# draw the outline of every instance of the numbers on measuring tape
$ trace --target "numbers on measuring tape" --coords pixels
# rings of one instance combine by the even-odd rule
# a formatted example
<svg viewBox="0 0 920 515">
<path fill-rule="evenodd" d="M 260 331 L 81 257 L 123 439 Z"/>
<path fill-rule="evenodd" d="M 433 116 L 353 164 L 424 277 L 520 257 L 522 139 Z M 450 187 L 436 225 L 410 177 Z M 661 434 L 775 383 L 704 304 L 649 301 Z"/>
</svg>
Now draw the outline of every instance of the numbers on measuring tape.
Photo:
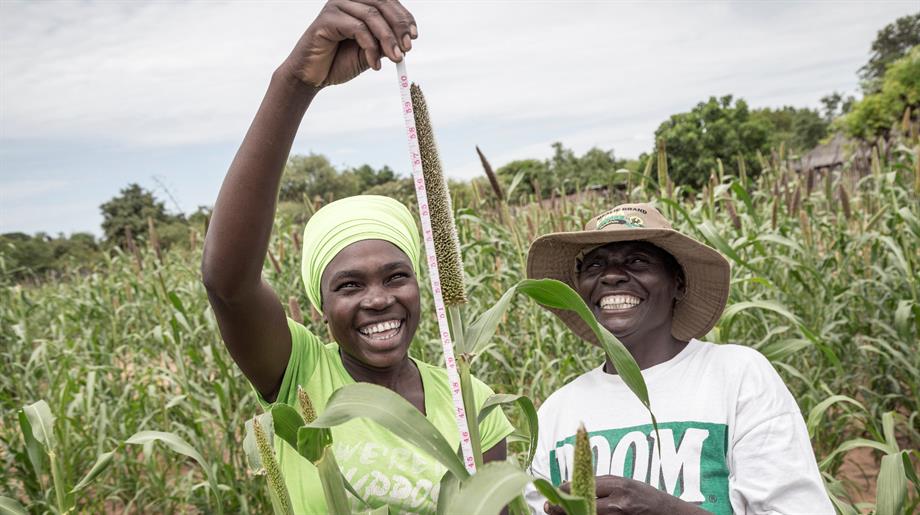
<svg viewBox="0 0 920 515">
<path fill-rule="evenodd" d="M 446 366 L 448 379 L 456 411 L 457 428 L 461 438 L 461 449 L 467 470 L 471 473 L 476 472 L 466 414 L 463 406 L 462 391 L 449 328 L 439 277 L 438 263 L 434 247 L 433 234 L 423 172 L 423 164 L 421 159 L 408 79 L 404 60 L 397 64 L 401 98 L 409 150 L 409 155 L 412 166 L 412 172 L 415 184 L 430 279 L 433 293 L 437 319 Z"/>
</svg>

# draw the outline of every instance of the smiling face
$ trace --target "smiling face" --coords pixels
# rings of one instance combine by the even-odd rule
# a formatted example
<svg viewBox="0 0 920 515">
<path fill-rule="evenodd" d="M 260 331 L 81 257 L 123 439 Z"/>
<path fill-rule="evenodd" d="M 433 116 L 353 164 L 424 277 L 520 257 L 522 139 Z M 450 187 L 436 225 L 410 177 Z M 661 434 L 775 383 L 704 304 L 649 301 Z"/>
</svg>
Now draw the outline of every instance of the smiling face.
<svg viewBox="0 0 920 515">
<path fill-rule="evenodd" d="M 591 309 L 598 321 L 621 340 L 629 348 L 641 342 L 671 341 L 671 328 L 674 302 L 683 290 L 683 278 L 679 266 L 672 256 L 654 245 L 643 241 L 629 241 L 608 244 L 590 251 L 583 259 L 577 275 L 576 289 Z"/>
<path fill-rule="evenodd" d="M 384 368 L 396 366 L 407 358 L 407 351 L 419 323 L 420 300 L 418 283 L 410 260 L 398 247 L 384 240 L 365 240 L 351 244 L 337 254 L 325 269 L 321 279 L 322 311 L 334 338 L 344 353 L 369 367 Z"/>
</svg>

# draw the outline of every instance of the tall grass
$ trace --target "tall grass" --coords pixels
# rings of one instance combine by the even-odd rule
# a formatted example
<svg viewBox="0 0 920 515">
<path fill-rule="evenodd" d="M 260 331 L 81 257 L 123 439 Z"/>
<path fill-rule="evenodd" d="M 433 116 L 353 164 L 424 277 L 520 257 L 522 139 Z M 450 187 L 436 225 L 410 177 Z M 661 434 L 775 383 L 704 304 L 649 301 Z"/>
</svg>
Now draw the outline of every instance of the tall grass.
<svg viewBox="0 0 920 515">
<path fill-rule="evenodd" d="M 638 172 L 612 171 L 606 192 L 591 191 L 512 205 L 480 191 L 454 199 L 471 313 L 482 313 L 524 275 L 528 243 L 542 233 L 577 228 L 605 207 L 625 199 L 655 201 L 669 213 L 676 227 L 722 251 L 733 264 L 730 307 L 708 339 L 759 348 L 780 371 L 806 417 L 821 468 L 843 511 L 873 507 L 874 499 L 855 499 L 856 486 L 838 482 L 847 449 L 868 445 L 889 470 L 900 460 L 907 511 L 917 507 L 918 493 L 909 476 L 918 463 L 916 454 L 905 463 L 899 449 L 920 449 L 920 352 L 920 286 L 920 146 L 915 138 L 899 140 L 875 153 L 870 162 L 850 162 L 842 172 L 800 176 L 778 153 L 761 159 L 764 171 L 758 176 L 723 165 L 700 192 L 670 182 L 665 166 Z M 223 347 L 199 277 L 200 248 L 173 249 L 157 258 L 155 248 L 138 248 L 136 254 L 113 254 L 90 270 L 36 286 L 15 286 L 4 273 L 0 287 L 0 496 L 13 498 L 34 513 L 55 512 L 60 505 L 50 473 L 33 467 L 17 421 L 18 409 L 42 398 L 56 417 L 53 427 L 64 488 L 71 489 L 90 470 L 99 455 L 114 450 L 110 468 L 71 497 L 78 513 L 215 511 L 219 501 L 226 512 L 263 513 L 272 510 L 262 476 L 248 468 L 242 445 L 245 421 L 260 411 L 249 387 Z M 577 340 L 563 325 L 533 302 L 518 296 L 488 348 L 474 361 L 473 372 L 499 392 L 525 394 L 539 403 L 560 386 L 600 362 L 602 353 Z M 297 227 L 277 226 L 264 272 L 292 313 L 307 302 L 299 278 Z M 131 435 L 144 430 L 166 431 L 181 437 L 204 458 L 202 467 L 182 455 L 151 445 L 123 446 Z M 430 363 L 441 363 L 437 326 L 431 316 L 423 318 L 411 352 Z M 327 334 L 317 319 L 304 321 L 316 334 Z M 880 489 L 879 507 L 889 503 Z"/>
</svg>

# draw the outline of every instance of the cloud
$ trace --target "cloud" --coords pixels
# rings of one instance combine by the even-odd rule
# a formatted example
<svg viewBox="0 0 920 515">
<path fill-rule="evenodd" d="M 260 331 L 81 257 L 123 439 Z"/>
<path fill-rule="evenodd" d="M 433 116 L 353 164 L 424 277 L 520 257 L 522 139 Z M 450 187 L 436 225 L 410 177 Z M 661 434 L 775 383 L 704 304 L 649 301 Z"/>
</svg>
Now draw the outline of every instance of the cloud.
<svg viewBox="0 0 920 515">
<path fill-rule="evenodd" d="M 17 180 L 6 182 L 0 182 L 0 198 L 5 202 L 13 202 L 26 199 L 64 188 L 70 182 L 62 179 L 38 179 L 30 180 Z"/>
<path fill-rule="evenodd" d="M 827 66 L 843 67 L 850 80 L 844 86 L 856 84 L 852 73 L 866 54 L 865 36 L 891 17 L 885 7 L 903 10 L 904 4 L 884 4 L 868 15 L 859 3 L 772 4 L 719 2 L 606 3 L 588 2 L 407 2 L 419 22 L 421 37 L 410 56 L 410 73 L 440 100 L 440 123 L 501 119 L 519 122 L 565 116 L 592 116 L 603 112 L 636 115 L 661 102 L 695 101 L 703 91 L 776 91 L 787 70 L 802 82 L 817 78 Z M 1 41 L 4 87 L 0 93 L 3 137 L 96 137 L 143 146 L 203 143 L 238 139 L 244 132 L 271 74 L 321 5 L 317 3 L 255 2 L 198 3 L 26 2 L 4 3 Z M 351 131 L 397 127 L 394 78 L 391 67 L 342 88 L 321 93 L 304 129 L 308 135 L 345 134 Z M 814 105 L 818 99 L 796 97 Z"/>
<path fill-rule="evenodd" d="M 868 3 L 845 1 L 799 2 L 701 1 L 405 1 L 418 21 L 420 35 L 408 57 L 409 76 L 424 88 L 449 175 L 464 178 L 482 173 L 472 146 L 480 143 L 496 168 L 513 159 L 547 157 L 555 140 L 580 153 L 593 146 L 615 150 L 617 157 L 632 157 L 650 149 L 655 128 L 671 114 L 686 111 L 712 95 L 734 94 L 755 107 L 789 105 L 818 107 L 820 97 L 835 90 L 853 92 L 857 86 L 856 70 L 865 62 L 876 31 L 899 16 L 916 12 L 916 0 Z M 69 204 L 68 188 L 55 186 L 80 170 L 85 224 L 98 220 L 97 202 L 121 185 L 157 174 L 183 188 L 182 205 L 213 204 L 220 177 L 258 107 L 273 72 L 324 3 L 318 2 L 16 2 L 3 0 L 0 13 L 0 192 L 31 196 L 51 214 L 53 204 Z M 334 163 L 388 165 L 397 170 L 407 170 L 395 72 L 390 65 L 380 72 L 367 73 L 347 85 L 323 90 L 315 99 L 294 142 L 293 152 L 314 151 L 328 155 Z M 76 215 L 61 213 L 54 224 L 66 228 Z M 4 203 L 4 223 L 17 207 Z"/>
</svg>

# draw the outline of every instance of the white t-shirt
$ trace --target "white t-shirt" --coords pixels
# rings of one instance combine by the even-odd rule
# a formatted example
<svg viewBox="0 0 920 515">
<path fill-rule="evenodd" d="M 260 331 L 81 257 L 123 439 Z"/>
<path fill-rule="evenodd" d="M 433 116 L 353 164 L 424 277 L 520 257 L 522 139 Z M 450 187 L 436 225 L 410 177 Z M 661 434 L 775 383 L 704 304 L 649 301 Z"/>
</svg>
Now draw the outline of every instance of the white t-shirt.
<svg viewBox="0 0 920 515">
<path fill-rule="evenodd" d="M 661 437 L 660 454 L 649 413 L 618 375 L 606 374 L 602 366 L 580 376 L 551 395 L 539 409 L 539 439 L 531 473 L 558 485 L 570 479 L 576 430 L 583 421 L 595 454 L 596 475 L 615 475 L 640 480 L 714 513 L 834 514 L 834 510 L 823 485 L 800 409 L 784 384 L 767 359 L 753 349 L 736 345 L 719 345 L 692 339 L 683 351 L 670 360 L 642 371 Z M 530 486 L 525 496 L 535 513 L 543 513 L 544 498 Z"/>
</svg>

